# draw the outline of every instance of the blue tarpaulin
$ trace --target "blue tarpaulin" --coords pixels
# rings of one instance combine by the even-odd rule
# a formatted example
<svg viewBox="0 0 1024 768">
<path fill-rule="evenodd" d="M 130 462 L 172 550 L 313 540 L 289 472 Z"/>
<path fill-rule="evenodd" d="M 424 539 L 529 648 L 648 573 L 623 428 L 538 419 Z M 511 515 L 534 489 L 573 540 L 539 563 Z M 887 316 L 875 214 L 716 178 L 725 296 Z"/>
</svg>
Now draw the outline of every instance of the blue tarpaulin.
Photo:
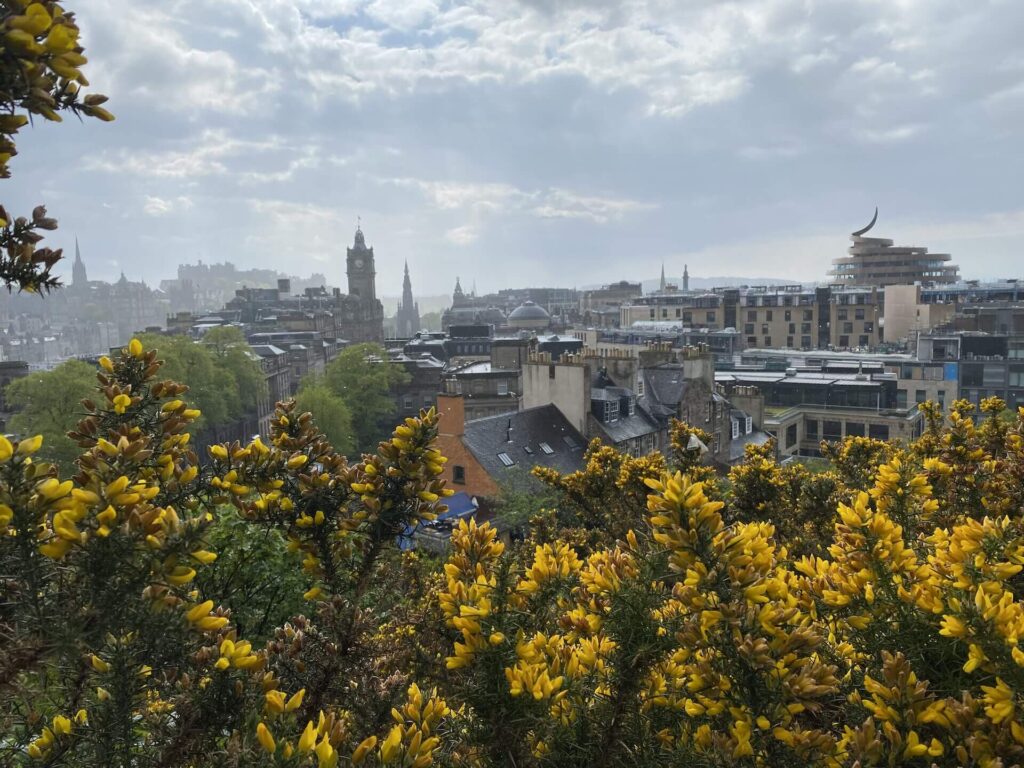
<svg viewBox="0 0 1024 768">
<path fill-rule="evenodd" d="M 428 530 L 436 534 L 447 533 L 461 520 L 471 517 L 478 510 L 478 505 L 475 499 L 465 492 L 458 492 L 444 500 L 446 511 L 438 515 L 436 519 L 428 523 L 421 523 L 416 526 L 408 526 L 397 538 L 399 549 L 408 550 L 416 548 L 416 537 L 419 532 Z"/>
</svg>

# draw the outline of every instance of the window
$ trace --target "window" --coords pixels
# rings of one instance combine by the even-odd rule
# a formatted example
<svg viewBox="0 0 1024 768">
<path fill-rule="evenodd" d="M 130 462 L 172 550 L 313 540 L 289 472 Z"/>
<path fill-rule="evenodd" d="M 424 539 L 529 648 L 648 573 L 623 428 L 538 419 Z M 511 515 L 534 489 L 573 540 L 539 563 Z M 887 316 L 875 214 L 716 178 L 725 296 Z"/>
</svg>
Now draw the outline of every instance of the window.
<svg viewBox="0 0 1024 768">
<path fill-rule="evenodd" d="M 874 324 L 872 320 L 865 322 L 863 327 L 865 333 L 873 333 L 873 326 Z"/>
<path fill-rule="evenodd" d="M 813 320 L 813 310 L 803 310 L 803 315 L 802 320 L 809 322 Z"/>
<path fill-rule="evenodd" d="M 818 440 L 819 421 L 816 419 L 808 419 L 805 423 L 805 435 L 807 440 Z"/>
<path fill-rule="evenodd" d="M 499 380 L 497 384 L 497 394 L 500 396 L 505 396 L 509 394 L 509 384 L 507 380 Z"/>
<path fill-rule="evenodd" d="M 907 391 L 902 389 L 897 391 L 897 397 L 896 404 L 898 409 L 907 409 Z"/>
<path fill-rule="evenodd" d="M 789 323 L 788 328 L 788 333 L 793 334 L 797 333 L 796 332 L 796 324 L 794 323 Z"/>
<path fill-rule="evenodd" d="M 744 327 L 744 333 L 751 336 L 754 332 L 754 324 L 750 323 L 746 323 Z"/>
<path fill-rule="evenodd" d="M 553 365 L 549 365 L 549 379 L 555 379 L 556 377 L 556 370 L 555 365 L 551 364 Z"/>
<path fill-rule="evenodd" d="M 784 312 L 784 318 L 786 322 L 787 322 L 791 321 L 792 317 L 792 313 L 789 309 Z"/>
<path fill-rule="evenodd" d="M 459 484 L 465 484 L 465 467 L 460 465 L 455 465 L 453 468 L 453 482 Z"/>
<path fill-rule="evenodd" d="M 752 416 L 746 416 L 745 421 L 745 434 L 750 434 L 752 431 Z"/>
<path fill-rule="evenodd" d="M 859 335 L 858 345 L 864 347 L 870 345 L 870 337 L 866 335 Z"/>
<path fill-rule="evenodd" d="M 637 378 L 637 393 L 638 397 L 643 396 L 645 391 L 645 384 L 644 380 L 642 376 Z"/>
<path fill-rule="evenodd" d="M 839 421 L 833 420 L 823 420 L 823 439 L 827 441 L 837 441 L 842 439 L 841 424 Z"/>
<path fill-rule="evenodd" d="M 801 336 L 801 347 L 804 349 L 811 349 L 811 336 Z"/>
<path fill-rule="evenodd" d="M 849 347 L 849 337 L 845 335 L 839 336 L 839 347 Z"/>
<path fill-rule="evenodd" d="M 506 453 L 503 452 L 496 455 L 504 466 L 509 467 L 513 466 L 516 462 Z"/>
<path fill-rule="evenodd" d="M 611 422 L 616 421 L 619 417 L 619 403 L 616 401 L 604 401 L 604 422 Z"/>
<path fill-rule="evenodd" d="M 846 432 L 847 436 L 865 437 L 865 426 L 863 423 L 855 422 L 847 422 L 846 427 Z"/>
<path fill-rule="evenodd" d="M 756 310 L 748 310 L 747 315 L 747 320 L 750 322 L 756 322 L 757 318 L 757 314 Z"/>
<path fill-rule="evenodd" d="M 683 319 L 684 323 L 691 323 L 692 321 L 692 312 L 684 312 L 683 315 Z"/>
<path fill-rule="evenodd" d="M 843 333 L 852 334 L 853 332 L 853 322 L 844 322 L 842 328 Z"/>
<path fill-rule="evenodd" d="M 946 394 L 945 390 L 938 390 L 937 395 L 938 403 L 941 409 L 945 409 L 945 398 Z"/>
<path fill-rule="evenodd" d="M 786 443 L 785 448 L 788 449 L 794 446 L 797 441 L 797 424 L 793 423 L 786 428 L 785 439 Z"/>
<path fill-rule="evenodd" d="M 571 449 L 576 449 L 580 447 L 576 440 L 572 436 L 566 435 L 562 439 L 565 444 Z"/>
<path fill-rule="evenodd" d="M 915 403 L 919 405 L 925 402 L 926 398 L 926 391 L 918 388 L 915 392 Z"/>
<path fill-rule="evenodd" d="M 794 345 L 794 337 L 792 336 L 787 336 L 786 345 L 788 348 L 792 348 Z"/>
<path fill-rule="evenodd" d="M 732 439 L 737 439 L 739 436 L 739 423 L 738 419 L 732 419 Z"/>
<path fill-rule="evenodd" d="M 524 446 L 523 449 L 526 454 L 531 456 L 535 453 L 534 452 L 532 448 L 528 446 Z"/>
<path fill-rule="evenodd" d="M 680 308 L 676 308 L 675 311 L 675 316 L 676 318 L 680 318 L 681 316 L 681 310 Z"/>
<path fill-rule="evenodd" d="M 540 442 L 539 446 L 543 453 L 547 455 L 551 455 L 555 452 L 550 445 L 546 442 Z"/>
<path fill-rule="evenodd" d="M 848 316 L 848 310 L 844 308 L 837 310 L 837 320 L 842 321 L 846 320 Z"/>
<path fill-rule="evenodd" d="M 766 320 L 768 321 L 772 321 L 773 319 L 773 312 L 770 310 L 766 310 Z"/>
<path fill-rule="evenodd" d="M 806 322 L 801 324 L 801 333 L 807 334 L 811 333 L 811 323 Z"/>
<path fill-rule="evenodd" d="M 764 346 L 767 347 L 771 347 L 772 345 L 772 340 L 770 336 L 765 336 L 764 339 Z"/>
<path fill-rule="evenodd" d="M 862 308 L 856 308 L 855 311 L 855 320 L 865 320 L 865 310 Z"/>
<path fill-rule="evenodd" d="M 706 315 L 707 321 L 708 323 L 712 323 L 716 321 L 716 313 L 712 311 L 708 311 Z"/>
<path fill-rule="evenodd" d="M 628 400 L 628 404 L 627 408 L 628 410 L 628 415 L 631 416 L 635 415 L 635 399 L 631 397 Z"/>
<path fill-rule="evenodd" d="M 889 440 L 889 427 L 885 425 L 869 424 L 869 437 L 873 439 L 885 441 Z"/>
<path fill-rule="evenodd" d="M 769 326 L 767 323 L 762 323 L 761 328 L 761 332 L 762 334 L 766 334 L 770 333 Z"/>
<path fill-rule="evenodd" d="M 750 347 L 757 347 L 757 338 L 754 336 L 747 336 L 747 345 Z"/>
<path fill-rule="evenodd" d="M 409 410 L 413 408 L 413 399 L 410 395 L 403 398 L 403 405 L 404 409 Z"/>
</svg>

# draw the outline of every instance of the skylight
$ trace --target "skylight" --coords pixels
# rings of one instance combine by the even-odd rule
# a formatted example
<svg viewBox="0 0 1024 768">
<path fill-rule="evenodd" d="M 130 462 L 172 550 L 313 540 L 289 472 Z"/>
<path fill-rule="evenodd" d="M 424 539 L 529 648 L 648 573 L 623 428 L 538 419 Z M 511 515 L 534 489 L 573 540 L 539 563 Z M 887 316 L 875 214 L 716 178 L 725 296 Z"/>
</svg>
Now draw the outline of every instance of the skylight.
<svg viewBox="0 0 1024 768">
<path fill-rule="evenodd" d="M 505 467 L 512 467 L 515 463 L 513 459 L 506 453 L 503 452 L 496 455 Z"/>
<path fill-rule="evenodd" d="M 546 442 L 540 442 L 539 445 L 544 454 L 550 455 L 554 453 L 554 449 Z"/>
</svg>

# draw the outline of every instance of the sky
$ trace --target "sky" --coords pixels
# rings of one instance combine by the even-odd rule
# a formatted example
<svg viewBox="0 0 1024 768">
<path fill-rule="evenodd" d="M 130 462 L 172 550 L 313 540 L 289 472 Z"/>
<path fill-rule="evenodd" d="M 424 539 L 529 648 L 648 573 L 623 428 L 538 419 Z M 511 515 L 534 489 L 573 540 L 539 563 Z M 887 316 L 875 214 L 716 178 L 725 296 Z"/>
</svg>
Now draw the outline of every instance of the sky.
<svg viewBox="0 0 1024 768">
<path fill-rule="evenodd" d="M 752 276 L 808 281 L 824 279 L 831 259 L 844 253 L 850 234 L 881 208 L 875 235 L 952 254 L 967 278 L 1024 277 L 1024 192 L 1024 51 L 1019 44 L 1024 6 L 1017 0 L 481 0 L 77 0 L 91 91 L 107 94 L 116 123 L 68 120 L 23 131 L 4 203 L 14 212 L 44 202 L 62 225 L 52 241 L 71 251 L 76 234 L 92 279 L 141 278 L 152 284 L 174 276 L 177 263 L 226 261 L 299 275 L 322 272 L 332 284 L 344 285 L 345 247 L 351 244 L 358 217 L 376 254 L 379 295 L 398 295 L 406 259 L 418 294 L 449 293 L 457 277 L 481 291 L 537 285 L 578 286 L 667 275 Z"/>
</svg>

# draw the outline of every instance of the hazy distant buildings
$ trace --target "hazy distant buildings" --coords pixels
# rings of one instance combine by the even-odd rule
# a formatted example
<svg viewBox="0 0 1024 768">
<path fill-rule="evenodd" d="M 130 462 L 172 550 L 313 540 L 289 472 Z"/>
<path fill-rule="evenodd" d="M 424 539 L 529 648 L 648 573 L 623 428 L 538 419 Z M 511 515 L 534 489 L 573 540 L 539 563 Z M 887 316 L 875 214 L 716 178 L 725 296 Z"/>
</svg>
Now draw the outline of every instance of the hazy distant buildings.
<svg viewBox="0 0 1024 768">
<path fill-rule="evenodd" d="M 890 239 L 867 237 L 863 236 L 877 223 L 877 208 L 874 217 L 866 227 L 851 234 L 851 245 L 848 250 L 849 255 L 833 259 L 833 268 L 829 274 L 839 283 L 850 285 L 883 287 L 890 284 L 937 283 L 955 283 L 958 279 L 958 266 L 949 263 L 952 257 L 948 254 L 930 254 L 927 248 L 914 246 L 895 246 Z"/>
</svg>

